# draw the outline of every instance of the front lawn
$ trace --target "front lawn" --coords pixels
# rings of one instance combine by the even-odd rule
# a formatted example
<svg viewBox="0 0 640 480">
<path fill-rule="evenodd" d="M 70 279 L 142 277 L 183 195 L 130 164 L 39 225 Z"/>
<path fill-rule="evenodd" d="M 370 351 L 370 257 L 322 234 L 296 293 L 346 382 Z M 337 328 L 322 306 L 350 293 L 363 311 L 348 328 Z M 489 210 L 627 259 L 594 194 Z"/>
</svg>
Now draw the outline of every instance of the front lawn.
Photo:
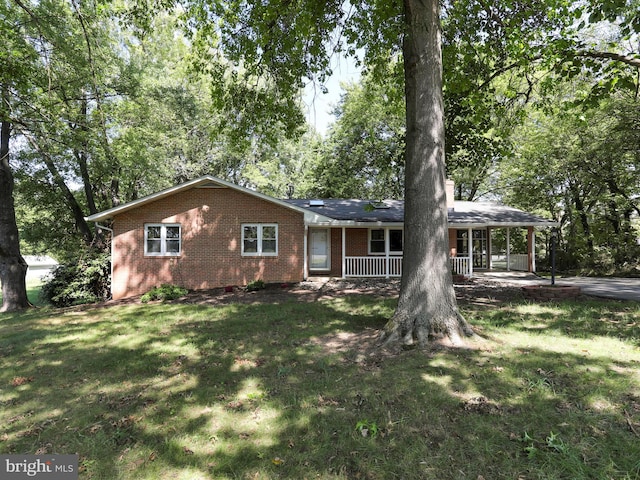
<svg viewBox="0 0 640 480">
<path fill-rule="evenodd" d="M 82 479 L 430 479 L 640 479 L 640 306 L 636 303 L 586 301 L 557 304 L 529 304 L 522 301 L 496 305 L 462 303 L 463 312 L 486 339 L 470 342 L 468 349 L 433 348 L 383 356 L 364 348 L 393 311 L 394 301 L 354 295 L 312 302 L 228 305 L 138 304 L 104 308 L 89 307 L 59 311 L 43 308 L 19 314 L 0 314 L 0 453 L 79 453 Z"/>
</svg>

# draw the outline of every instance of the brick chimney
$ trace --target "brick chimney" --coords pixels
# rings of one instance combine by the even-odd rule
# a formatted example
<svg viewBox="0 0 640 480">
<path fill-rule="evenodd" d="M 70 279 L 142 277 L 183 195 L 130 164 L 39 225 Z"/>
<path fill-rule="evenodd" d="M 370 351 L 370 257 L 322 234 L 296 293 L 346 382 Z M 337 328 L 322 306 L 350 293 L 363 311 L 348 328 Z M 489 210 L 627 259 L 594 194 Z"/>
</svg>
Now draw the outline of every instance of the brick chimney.
<svg viewBox="0 0 640 480">
<path fill-rule="evenodd" d="M 454 196 L 455 198 L 454 189 L 454 181 L 447 178 L 446 183 L 446 190 L 447 210 L 449 211 L 453 211 L 454 209 Z"/>
</svg>

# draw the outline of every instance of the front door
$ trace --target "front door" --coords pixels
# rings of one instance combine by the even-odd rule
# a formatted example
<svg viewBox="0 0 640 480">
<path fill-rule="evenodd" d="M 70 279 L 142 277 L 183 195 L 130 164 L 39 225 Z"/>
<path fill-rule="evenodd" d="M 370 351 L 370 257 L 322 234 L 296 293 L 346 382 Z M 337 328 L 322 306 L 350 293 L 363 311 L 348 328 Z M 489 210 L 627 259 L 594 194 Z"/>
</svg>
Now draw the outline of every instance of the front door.
<svg viewBox="0 0 640 480">
<path fill-rule="evenodd" d="M 330 270 L 330 238 L 329 229 L 310 229 L 310 270 Z"/>
</svg>

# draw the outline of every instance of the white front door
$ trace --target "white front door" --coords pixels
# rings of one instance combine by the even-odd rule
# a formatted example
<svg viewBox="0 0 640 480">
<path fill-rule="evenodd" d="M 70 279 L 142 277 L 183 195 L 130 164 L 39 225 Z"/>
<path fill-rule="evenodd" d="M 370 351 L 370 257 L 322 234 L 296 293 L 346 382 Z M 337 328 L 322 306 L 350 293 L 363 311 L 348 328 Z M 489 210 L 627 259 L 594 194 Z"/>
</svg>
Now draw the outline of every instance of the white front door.
<svg viewBox="0 0 640 480">
<path fill-rule="evenodd" d="M 310 229 L 310 270 L 330 270 L 330 238 L 329 229 Z"/>
</svg>

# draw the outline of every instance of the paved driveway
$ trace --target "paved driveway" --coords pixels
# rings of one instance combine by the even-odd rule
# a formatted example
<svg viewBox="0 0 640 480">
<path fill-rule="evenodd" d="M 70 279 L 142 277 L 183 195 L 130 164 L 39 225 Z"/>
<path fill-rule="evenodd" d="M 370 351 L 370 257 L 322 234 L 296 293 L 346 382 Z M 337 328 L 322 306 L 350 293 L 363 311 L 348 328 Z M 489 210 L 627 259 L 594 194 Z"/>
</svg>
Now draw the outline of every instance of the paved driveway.
<svg viewBox="0 0 640 480">
<path fill-rule="evenodd" d="M 583 293 L 594 296 L 619 299 L 640 301 L 640 278 L 592 277 L 562 277 L 556 276 L 556 284 L 561 285 L 573 285 L 580 286 Z M 497 281 L 519 285 L 547 285 L 551 283 L 550 279 L 536 276 L 532 274 L 520 272 L 483 272 L 478 274 L 479 276 Z"/>
<path fill-rule="evenodd" d="M 562 278 L 556 278 L 556 284 L 563 285 L 576 285 L 581 287 L 583 293 L 594 296 L 630 300 L 640 301 L 640 278 L 623 278 L 609 277 L 605 278 L 593 277 L 564 277 Z"/>
</svg>

